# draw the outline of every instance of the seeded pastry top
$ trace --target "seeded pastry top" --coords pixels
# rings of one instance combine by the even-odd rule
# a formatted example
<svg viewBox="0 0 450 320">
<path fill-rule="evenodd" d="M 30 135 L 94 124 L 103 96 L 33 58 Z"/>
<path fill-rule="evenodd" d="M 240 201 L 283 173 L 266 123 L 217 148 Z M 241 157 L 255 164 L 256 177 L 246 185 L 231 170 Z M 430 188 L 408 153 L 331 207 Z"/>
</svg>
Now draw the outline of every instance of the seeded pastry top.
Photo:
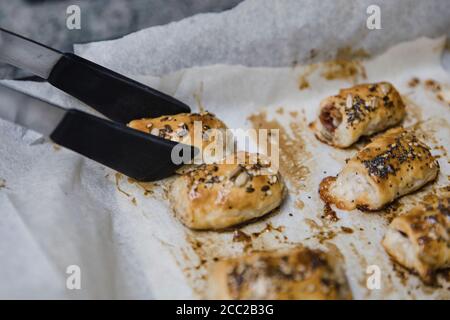
<svg viewBox="0 0 450 320">
<path fill-rule="evenodd" d="M 128 125 L 129 127 L 167 139 L 183 143 L 186 138 L 190 138 L 193 145 L 194 131 L 194 126 L 195 122 L 201 122 L 201 135 L 200 139 L 205 143 L 210 141 L 212 137 L 208 136 L 207 131 L 210 129 L 226 129 L 226 125 L 213 114 L 208 112 L 204 112 L 200 113 L 184 113 L 171 116 L 164 116 L 156 118 L 145 118 L 131 121 Z"/>
<path fill-rule="evenodd" d="M 348 147 L 357 141 L 362 136 L 368 136 L 385 130 L 396 125 L 405 117 L 406 111 L 405 105 L 399 93 L 392 84 L 385 82 L 368 84 L 361 84 L 349 88 L 341 89 L 337 95 L 330 96 L 322 100 L 320 104 L 320 112 L 317 120 L 310 125 L 315 132 L 317 138 L 321 141 L 339 148 L 344 148 Z"/>
<path fill-rule="evenodd" d="M 377 139 L 368 145 L 357 154 L 356 160 L 361 161 L 367 169 L 369 174 L 373 177 L 381 179 L 388 179 L 390 175 L 396 176 L 399 169 L 406 164 L 406 171 L 412 171 L 416 169 L 425 169 L 424 166 L 434 167 L 438 167 L 438 163 L 431 154 L 429 147 L 422 142 L 418 140 L 416 136 L 412 133 L 407 131 L 402 128 L 396 128 L 388 131 L 383 135 L 381 143 L 377 143 Z"/>
<path fill-rule="evenodd" d="M 347 126 L 355 127 L 360 122 L 367 120 L 376 109 L 382 108 L 389 109 L 398 106 L 404 108 L 404 105 L 399 94 L 391 84 L 386 82 L 381 82 L 374 84 L 363 84 L 355 86 L 354 87 L 340 90 L 339 94 L 333 97 L 334 105 L 344 110 L 347 120 Z"/>
<path fill-rule="evenodd" d="M 250 154 L 246 153 L 238 153 L 243 156 L 240 162 L 236 154 L 232 159 L 228 158 L 223 162 L 228 161 L 231 163 L 209 164 L 204 164 L 191 171 L 186 173 L 190 190 L 190 196 L 195 199 L 204 190 L 208 190 L 214 188 L 218 188 L 225 190 L 235 187 L 242 188 L 247 193 L 258 193 L 263 197 L 272 195 L 272 188 L 280 179 L 278 172 L 271 169 L 269 160 L 261 155 L 253 154 L 254 158 L 250 159 Z"/>
<path fill-rule="evenodd" d="M 268 213 L 280 206 L 286 194 L 286 189 L 276 166 L 271 166 L 270 159 L 262 155 L 244 152 L 239 152 L 230 155 L 216 163 L 202 165 L 188 169 L 174 180 L 171 186 L 169 195 L 175 214 L 189 227 L 195 229 L 221 229 L 226 228 L 255 219 Z"/>
</svg>

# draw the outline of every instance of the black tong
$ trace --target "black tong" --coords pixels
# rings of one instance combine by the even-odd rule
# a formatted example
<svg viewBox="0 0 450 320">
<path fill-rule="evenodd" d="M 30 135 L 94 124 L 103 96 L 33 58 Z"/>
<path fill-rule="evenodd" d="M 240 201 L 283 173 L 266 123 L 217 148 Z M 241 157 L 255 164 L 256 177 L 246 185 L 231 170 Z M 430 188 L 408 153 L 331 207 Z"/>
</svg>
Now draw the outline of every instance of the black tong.
<svg viewBox="0 0 450 320">
<path fill-rule="evenodd" d="M 158 180 L 171 175 L 181 164 L 180 159 L 192 159 L 198 150 L 191 146 L 184 145 L 126 127 L 129 120 L 190 112 L 190 108 L 183 103 L 167 95 L 92 62 L 70 53 L 61 53 L 53 49 L 0 28 L 0 60 L 29 71 L 45 79 L 54 86 L 85 103 L 113 121 L 105 120 L 78 110 L 66 110 L 41 100 L 26 95 L 5 87 L 0 87 L 0 117 L 38 131 L 48 136 L 55 142 L 140 181 L 149 181 Z"/>
</svg>

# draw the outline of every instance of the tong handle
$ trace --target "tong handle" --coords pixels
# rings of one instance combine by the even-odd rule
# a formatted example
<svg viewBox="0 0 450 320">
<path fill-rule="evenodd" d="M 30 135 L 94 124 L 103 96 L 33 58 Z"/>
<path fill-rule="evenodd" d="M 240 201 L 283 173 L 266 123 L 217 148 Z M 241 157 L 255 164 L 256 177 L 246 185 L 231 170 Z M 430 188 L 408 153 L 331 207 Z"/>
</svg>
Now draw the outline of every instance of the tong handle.
<svg viewBox="0 0 450 320">
<path fill-rule="evenodd" d="M 158 117 L 164 114 L 174 114 L 182 112 L 190 112 L 190 108 L 179 101 L 165 94 L 153 89 L 113 71 L 71 53 L 65 53 L 54 67 L 48 78 L 49 83 L 67 93 L 82 101 L 110 119 L 122 123 L 127 123 L 135 119 L 150 117 Z"/>
<path fill-rule="evenodd" d="M 0 60 L 31 72 L 45 79 L 51 84 L 95 109 L 110 119 L 124 124 L 136 119 L 190 112 L 190 108 L 185 104 L 165 94 L 90 61 L 73 54 L 60 52 L 34 41 L 0 28 Z"/>
<path fill-rule="evenodd" d="M 53 67 L 61 57 L 61 52 L 53 49 L 4 29 L 0 28 L 0 61 L 7 63 L 19 68 L 29 71 L 38 76 L 44 79 L 47 79 Z"/>
</svg>

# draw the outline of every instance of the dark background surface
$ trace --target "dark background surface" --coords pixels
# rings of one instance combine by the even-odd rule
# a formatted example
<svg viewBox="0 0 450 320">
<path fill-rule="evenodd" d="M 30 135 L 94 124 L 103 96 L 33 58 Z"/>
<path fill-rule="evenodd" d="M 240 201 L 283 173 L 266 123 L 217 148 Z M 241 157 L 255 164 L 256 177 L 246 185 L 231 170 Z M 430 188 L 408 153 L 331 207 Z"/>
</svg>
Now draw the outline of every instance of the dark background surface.
<svg viewBox="0 0 450 320">
<path fill-rule="evenodd" d="M 77 0 L 0 0 L 0 26 L 63 51 L 72 51 L 73 43 L 82 43 L 119 38 L 132 32 L 152 26 L 161 25 L 180 20 L 198 13 L 219 12 L 232 8 L 244 0 Z M 69 30 L 66 26 L 66 8 L 71 5 L 78 5 L 81 10 L 81 30 Z M 28 74 L 12 67 L 0 64 L 0 79 L 11 79 L 26 78 Z"/>
</svg>

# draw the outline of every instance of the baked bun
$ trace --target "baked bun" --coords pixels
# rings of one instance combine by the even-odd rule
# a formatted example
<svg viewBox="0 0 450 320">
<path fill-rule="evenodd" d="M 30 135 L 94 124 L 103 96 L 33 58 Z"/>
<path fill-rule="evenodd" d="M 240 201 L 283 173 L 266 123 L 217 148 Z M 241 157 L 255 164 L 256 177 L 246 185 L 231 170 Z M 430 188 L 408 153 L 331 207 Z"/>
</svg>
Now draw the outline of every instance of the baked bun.
<svg viewBox="0 0 450 320">
<path fill-rule="evenodd" d="M 276 208 L 280 205 L 285 195 L 285 187 L 277 170 L 271 170 L 270 162 L 259 155 L 257 161 L 250 161 L 251 157 L 257 155 L 243 152 L 226 157 L 220 164 L 204 164 L 177 177 L 171 186 L 169 194 L 169 199 L 176 216 L 188 227 L 194 229 L 220 229 L 230 227 L 264 215 Z"/>
<path fill-rule="evenodd" d="M 387 82 L 382 82 L 371 84 L 361 84 L 353 87 L 340 90 L 338 95 L 332 96 L 325 99 L 320 103 L 320 110 L 318 119 L 311 125 L 318 139 L 333 146 L 341 148 L 345 148 L 350 146 L 357 141 L 362 136 L 367 136 L 382 131 L 399 123 L 405 117 L 405 105 L 402 100 L 400 95 L 393 85 Z"/>
<path fill-rule="evenodd" d="M 213 114 L 208 112 L 200 113 L 184 113 L 168 116 L 163 116 L 156 118 L 146 118 L 131 121 L 128 126 L 134 129 L 155 135 L 162 138 L 189 145 L 193 145 L 203 151 L 203 162 L 210 163 L 220 160 L 229 153 L 227 148 L 232 147 L 233 143 L 232 136 L 228 135 L 227 126 Z M 219 139 L 222 139 L 223 144 L 219 144 Z M 219 149 L 223 152 L 218 153 Z"/>
<path fill-rule="evenodd" d="M 405 214 L 395 218 L 391 223 L 382 243 L 385 249 L 394 260 L 405 267 L 418 273 L 421 278 L 424 282 L 432 284 L 435 280 L 435 272 L 440 269 L 450 268 L 450 185 L 435 191 L 431 194 L 427 195 L 421 203 Z"/>
<path fill-rule="evenodd" d="M 279 299 L 300 300 L 313 299 L 318 300 L 351 299 L 352 296 L 343 270 L 336 258 L 321 251 L 301 247 L 299 248 L 265 252 L 256 252 L 246 256 L 219 261 L 213 265 L 209 279 L 208 295 L 212 299 Z"/>
<path fill-rule="evenodd" d="M 320 184 L 319 192 L 321 197 L 325 202 L 335 204 L 339 209 L 350 210 L 357 208 L 363 210 L 378 210 L 399 197 L 419 189 L 431 181 L 435 180 L 439 172 L 439 165 L 436 159 L 431 153 L 429 147 L 418 139 L 412 132 L 399 127 L 387 131 L 374 139 L 349 160 L 337 177 L 327 177 Z"/>
</svg>

